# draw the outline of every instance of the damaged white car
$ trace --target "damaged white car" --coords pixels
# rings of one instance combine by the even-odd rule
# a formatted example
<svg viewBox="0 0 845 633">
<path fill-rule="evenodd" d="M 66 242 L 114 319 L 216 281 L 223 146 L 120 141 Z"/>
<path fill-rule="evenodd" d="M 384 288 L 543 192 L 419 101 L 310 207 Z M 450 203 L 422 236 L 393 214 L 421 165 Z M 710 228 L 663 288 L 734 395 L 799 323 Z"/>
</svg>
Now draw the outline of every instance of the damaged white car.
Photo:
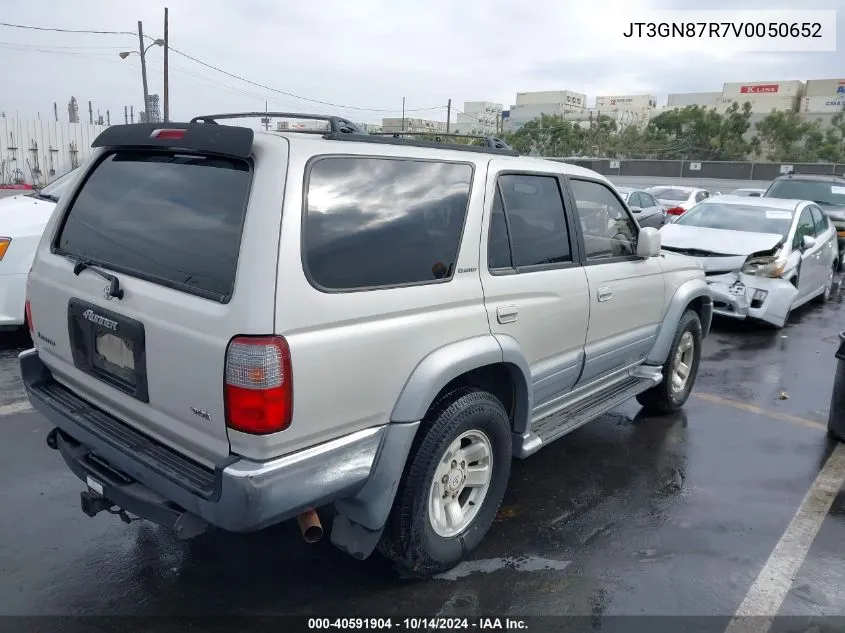
<svg viewBox="0 0 845 633">
<path fill-rule="evenodd" d="M 830 221 L 817 204 L 807 201 L 720 195 L 699 204 L 670 224 L 660 229 L 663 249 L 694 257 L 702 264 L 713 297 L 714 313 L 737 319 L 756 319 L 780 328 L 784 326 L 792 310 L 815 298 L 826 302 L 830 297 L 838 264 L 837 235 Z"/>
</svg>

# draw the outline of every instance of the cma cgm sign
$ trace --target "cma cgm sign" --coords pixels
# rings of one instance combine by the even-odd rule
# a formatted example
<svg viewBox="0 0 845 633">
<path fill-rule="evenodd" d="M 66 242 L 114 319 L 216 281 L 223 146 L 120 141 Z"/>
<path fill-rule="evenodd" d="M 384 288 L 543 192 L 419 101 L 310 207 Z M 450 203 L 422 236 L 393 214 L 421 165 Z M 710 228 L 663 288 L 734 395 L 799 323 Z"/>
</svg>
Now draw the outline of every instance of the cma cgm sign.
<svg viewBox="0 0 845 633">
<path fill-rule="evenodd" d="M 764 85 L 749 85 L 741 86 L 740 91 L 743 94 L 778 93 L 779 89 L 778 84 L 768 84 Z"/>
</svg>

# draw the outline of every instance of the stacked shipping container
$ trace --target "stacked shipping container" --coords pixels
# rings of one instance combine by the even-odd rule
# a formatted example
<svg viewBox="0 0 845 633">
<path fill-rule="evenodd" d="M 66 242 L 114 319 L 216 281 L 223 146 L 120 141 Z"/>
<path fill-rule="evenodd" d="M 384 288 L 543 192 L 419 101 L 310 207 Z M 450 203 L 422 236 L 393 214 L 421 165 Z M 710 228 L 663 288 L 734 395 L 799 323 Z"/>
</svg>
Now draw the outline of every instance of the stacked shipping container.
<svg viewBox="0 0 845 633">
<path fill-rule="evenodd" d="M 845 109 L 845 79 L 828 79 L 826 80 L 809 80 L 807 84 L 801 106 L 801 111 L 807 113 L 835 113 Z"/>
</svg>

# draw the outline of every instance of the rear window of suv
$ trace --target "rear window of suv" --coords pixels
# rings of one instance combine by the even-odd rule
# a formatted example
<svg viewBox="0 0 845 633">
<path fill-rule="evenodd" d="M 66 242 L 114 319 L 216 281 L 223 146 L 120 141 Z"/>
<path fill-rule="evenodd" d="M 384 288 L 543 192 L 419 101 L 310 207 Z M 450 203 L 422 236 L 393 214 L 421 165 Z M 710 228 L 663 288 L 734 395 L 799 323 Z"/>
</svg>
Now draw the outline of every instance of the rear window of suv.
<svg viewBox="0 0 845 633">
<path fill-rule="evenodd" d="M 447 281 L 454 275 L 468 205 L 473 169 L 469 164 L 404 159 L 348 157 L 321 157 L 312 163 L 308 177 L 303 242 L 303 261 L 305 272 L 314 286 L 325 291 L 348 291 Z"/>
<path fill-rule="evenodd" d="M 120 151 L 106 156 L 88 177 L 72 204 L 56 241 L 58 253 L 100 264 L 104 267 L 222 302 L 228 301 L 233 290 L 251 174 L 248 163 L 242 160 L 166 153 Z"/>
<path fill-rule="evenodd" d="M 764 196 L 787 199 L 807 200 L 822 204 L 845 206 L 845 184 L 835 181 L 787 179 L 773 181 Z"/>
</svg>

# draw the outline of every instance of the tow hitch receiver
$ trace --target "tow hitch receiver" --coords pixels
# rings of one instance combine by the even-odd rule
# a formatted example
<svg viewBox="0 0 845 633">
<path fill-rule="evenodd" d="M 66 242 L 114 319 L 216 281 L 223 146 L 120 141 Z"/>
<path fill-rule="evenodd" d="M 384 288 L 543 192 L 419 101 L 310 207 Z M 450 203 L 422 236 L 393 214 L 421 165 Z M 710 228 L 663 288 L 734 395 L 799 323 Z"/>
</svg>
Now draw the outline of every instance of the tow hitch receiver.
<svg viewBox="0 0 845 633">
<path fill-rule="evenodd" d="M 90 517 L 94 517 L 100 512 L 111 509 L 114 504 L 103 496 L 93 491 L 86 490 L 80 493 L 81 508 L 84 513 Z"/>
</svg>

